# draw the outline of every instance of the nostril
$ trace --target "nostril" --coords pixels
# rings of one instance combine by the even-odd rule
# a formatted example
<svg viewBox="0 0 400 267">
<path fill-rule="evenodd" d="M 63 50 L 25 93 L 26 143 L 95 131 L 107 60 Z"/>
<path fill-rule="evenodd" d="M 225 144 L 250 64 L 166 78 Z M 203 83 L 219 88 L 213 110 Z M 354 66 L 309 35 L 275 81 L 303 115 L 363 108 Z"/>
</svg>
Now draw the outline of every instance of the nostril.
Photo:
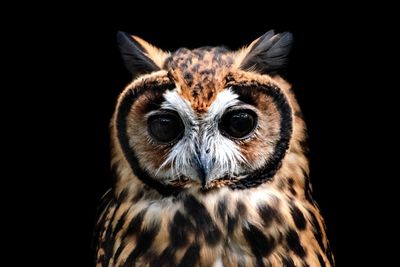
<svg viewBox="0 0 400 267">
<path fill-rule="evenodd" d="M 208 154 L 210 151 L 210 149 L 206 149 L 208 150 L 204 151 Z"/>
</svg>

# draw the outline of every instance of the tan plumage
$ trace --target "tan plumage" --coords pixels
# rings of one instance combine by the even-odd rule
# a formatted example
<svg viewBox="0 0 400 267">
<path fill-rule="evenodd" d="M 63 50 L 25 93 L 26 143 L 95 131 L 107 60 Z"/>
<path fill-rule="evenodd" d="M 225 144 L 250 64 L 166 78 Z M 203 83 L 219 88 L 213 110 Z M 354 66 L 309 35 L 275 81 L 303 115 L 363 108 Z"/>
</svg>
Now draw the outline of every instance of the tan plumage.
<svg viewBox="0 0 400 267">
<path fill-rule="evenodd" d="M 329 266 L 334 265 L 325 231 L 324 221 L 311 197 L 311 188 L 308 177 L 308 162 L 304 154 L 306 134 L 301 112 L 289 83 L 278 75 L 280 68 L 285 65 L 291 37 L 288 33 L 276 35 L 269 31 L 244 49 L 234 53 L 221 48 L 180 49 L 171 54 L 163 52 L 139 38 L 119 33 L 119 41 L 124 58 L 135 79 L 121 92 L 111 124 L 112 152 L 112 166 L 115 173 L 115 185 L 105 198 L 105 207 L 97 224 L 97 266 Z"/>
</svg>

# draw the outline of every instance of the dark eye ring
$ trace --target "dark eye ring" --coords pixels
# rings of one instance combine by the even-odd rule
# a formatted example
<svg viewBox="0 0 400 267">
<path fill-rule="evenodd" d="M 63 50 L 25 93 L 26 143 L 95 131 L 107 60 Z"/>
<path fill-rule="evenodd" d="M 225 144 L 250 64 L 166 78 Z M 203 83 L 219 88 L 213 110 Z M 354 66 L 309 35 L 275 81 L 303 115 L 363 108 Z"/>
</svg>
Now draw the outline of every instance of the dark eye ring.
<svg viewBox="0 0 400 267">
<path fill-rule="evenodd" d="M 257 114 L 253 110 L 247 109 L 237 109 L 226 112 L 222 117 L 219 126 L 221 133 L 229 137 L 236 139 L 244 139 L 248 137 L 255 129 L 257 124 Z"/>
<path fill-rule="evenodd" d="M 176 112 L 169 111 L 158 114 L 155 114 L 149 117 L 147 122 L 148 124 L 148 131 L 151 137 L 157 141 L 163 143 L 170 143 L 177 140 L 182 137 L 184 130 L 184 126 L 180 117 Z"/>
</svg>

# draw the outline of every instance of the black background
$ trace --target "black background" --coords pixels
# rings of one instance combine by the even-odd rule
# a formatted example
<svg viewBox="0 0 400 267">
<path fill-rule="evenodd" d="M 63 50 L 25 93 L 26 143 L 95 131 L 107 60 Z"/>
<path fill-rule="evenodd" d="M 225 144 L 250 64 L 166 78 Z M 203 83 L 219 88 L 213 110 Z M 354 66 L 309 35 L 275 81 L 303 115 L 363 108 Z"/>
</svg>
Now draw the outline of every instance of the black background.
<svg viewBox="0 0 400 267">
<path fill-rule="evenodd" d="M 284 7 L 274 8 L 238 7 L 236 11 L 198 6 L 179 11 L 167 5 L 157 7 L 163 15 L 153 14 L 151 7 L 129 8 L 122 5 L 118 6 L 97 5 L 85 10 L 79 6 L 64 10 L 61 6 L 47 16 L 43 23 L 24 37 L 24 47 L 28 41 L 37 51 L 33 60 L 46 66 L 45 70 L 39 70 L 37 87 L 25 87 L 24 95 L 28 110 L 24 115 L 24 128 L 29 128 L 36 139 L 26 157 L 39 178 L 31 179 L 24 185 L 38 187 L 32 199 L 32 215 L 28 229 L 33 243 L 45 240 L 33 257 L 44 265 L 55 266 L 92 266 L 93 258 L 91 243 L 97 204 L 101 196 L 111 185 L 108 126 L 118 94 L 131 79 L 120 58 L 115 39 L 116 31 L 121 30 L 137 35 L 163 49 L 172 51 L 182 46 L 190 48 L 206 45 L 223 45 L 235 49 L 249 43 L 270 29 L 293 32 L 295 39 L 288 75 L 302 108 L 309 131 L 311 178 L 315 198 L 319 204 L 327 225 L 329 238 L 338 266 L 358 266 L 364 260 L 369 261 L 364 255 L 368 249 L 360 250 L 353 248 L 362 246 L 369 247 L 368 241 L 372 235 L 361 230 L 365 223 L 364 216 L 370 213 L 371 203 L 365 204 L 367 191 L 363 187 L 376 172 L 375 163 L 369 155 L 373 143 L 365 143 L 368 121 L 375 115 L 367 107 L 371 101 L 372 85 L 364 82 L 367 73 L 359 74 L 367 63 L 361 43 L 373 29 L 354 17 L 354 11 L 335 7 L 301 6 L 309 12 L 294 9 L 289 14 Z M 28 62 L 28 66 L 35 68 L 34 63 Z M 52 23 L 57 23 L 55 32 Z"/>
</svg>

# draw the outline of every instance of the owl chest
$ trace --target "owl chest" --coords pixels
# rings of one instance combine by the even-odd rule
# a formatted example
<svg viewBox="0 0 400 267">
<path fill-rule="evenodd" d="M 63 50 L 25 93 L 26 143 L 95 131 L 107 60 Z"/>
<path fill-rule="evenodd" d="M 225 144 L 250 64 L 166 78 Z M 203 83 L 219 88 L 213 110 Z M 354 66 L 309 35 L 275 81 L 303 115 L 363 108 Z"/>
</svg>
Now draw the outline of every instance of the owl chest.
<svg viewBox="0 0 400 267">
<path fill-rule="evenodd" d="M 309 256 L 313 254 L 315 239 L 306 229 L 292 234 L 289 243 L 287 237 L 292 218 L 286 216 L 284 200 L 279 200 L 279 206 L 276 197 L 265 197 L 269 194 L 258 195 L 254 191 L 249 198 L 245 196 L 228 198 L 223 195 L 219 195 L 206 199 L 202 199 L 197 196 L 188 196 L 181 200 L 150 201 L 143 199 L 136 202 L 113 203 L 104 215 L 103 231 L 100 237 L 98 257 L 102 262 L 102 266 L 247 266 L 291 266 L 292 262 L 300 266 L 304 262 L 311 264 L 312 260 Z"/>
<path fill-rule="evenodd" d="M 111 240 L 114 240 L 113 249 L 109 251 L 110 263 L 115 265 L 101 265 L 105 266 L 256 266 L 257 262 L 272 257 L 275 253 L 279 253 L 278 236 L 280 231 L 268 231 L 260 220 L 253 215 L 249 207 L 242 203 L 232 206 L 230 202 L 223 198 L 216 201 L 211 201 L 212 205 L 207 205 L 193 197 L 188 197 L 182 202 L 169 203 L 168 205 L 148 202 L 138 202 L 133 206 L 121 205 L 114 215 L 109 231 L 113 231 Z M 109 247 L 108 241 L 104 240 L 104 247 Z M 120 210 L 124 207 L 128 208 L 124 211 Z"/>
</svg>

